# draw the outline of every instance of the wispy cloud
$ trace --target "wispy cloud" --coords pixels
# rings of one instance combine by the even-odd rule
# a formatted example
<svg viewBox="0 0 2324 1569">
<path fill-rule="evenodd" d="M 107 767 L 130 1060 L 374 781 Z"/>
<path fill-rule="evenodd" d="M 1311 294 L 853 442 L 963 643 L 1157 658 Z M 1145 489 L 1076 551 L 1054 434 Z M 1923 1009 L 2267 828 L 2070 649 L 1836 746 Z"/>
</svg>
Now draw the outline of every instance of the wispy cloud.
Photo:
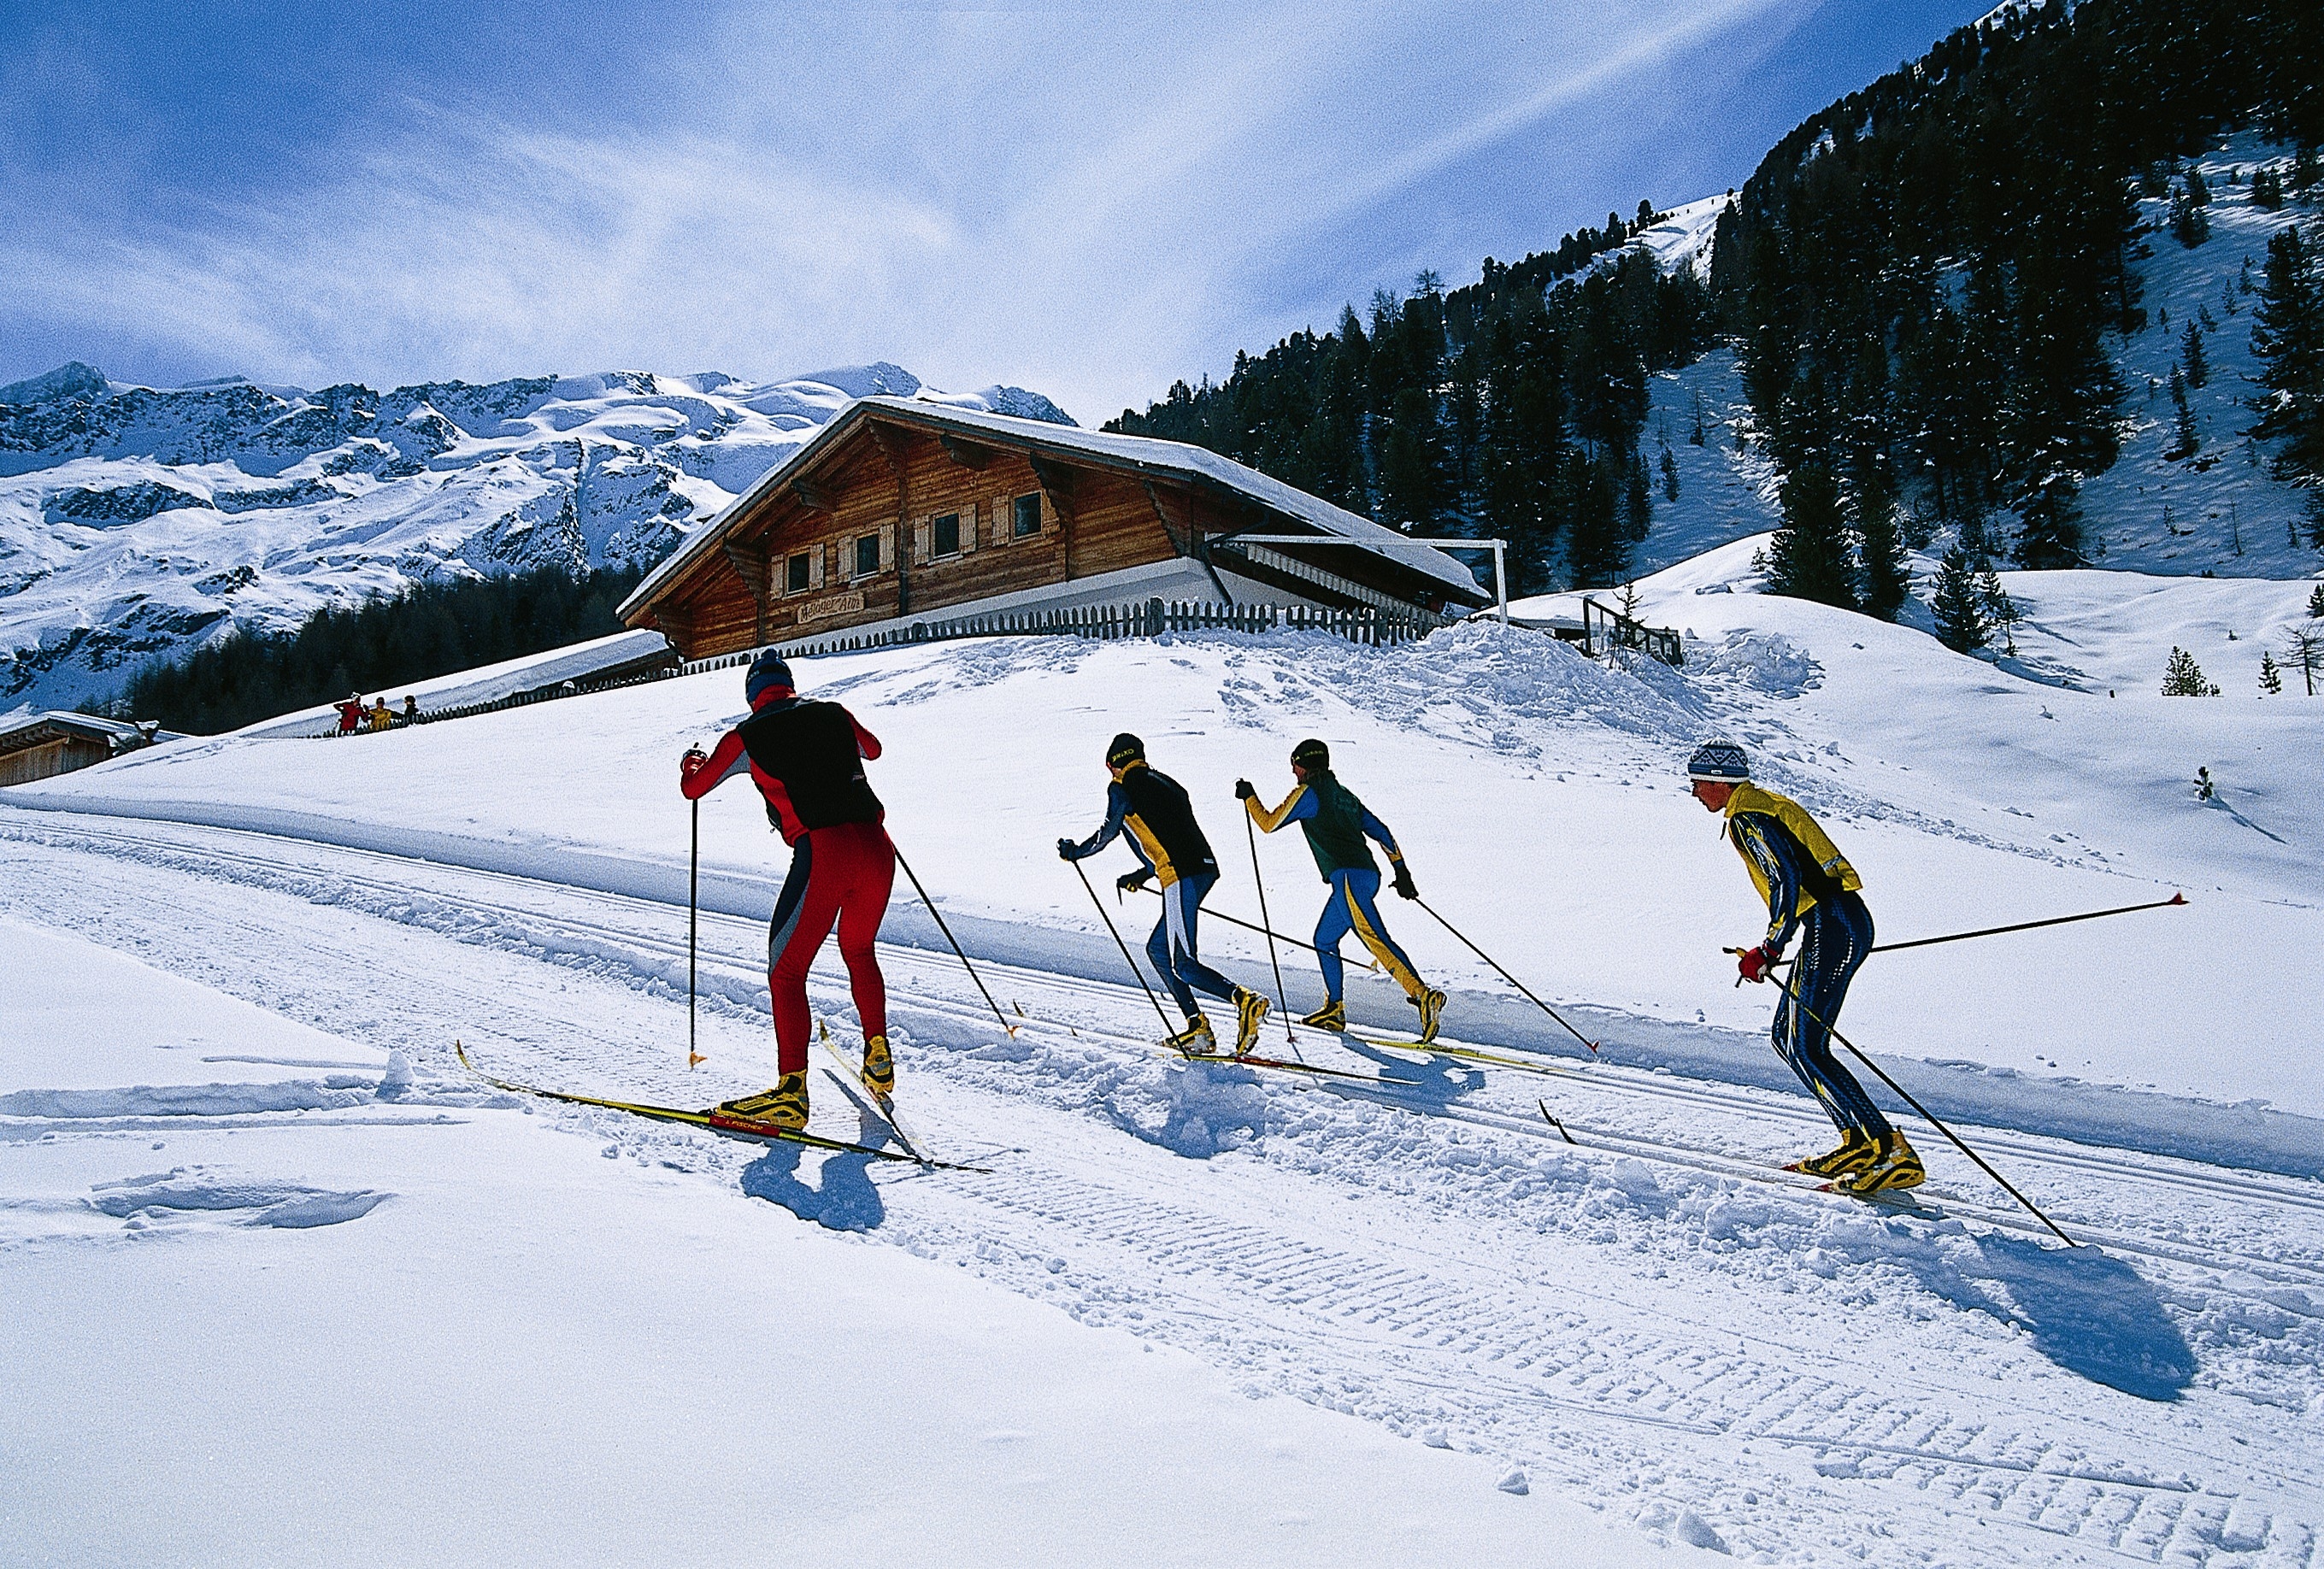
<svg viewBox="0 0 2324 1569">
<path fill-rule="evenodd" d="M 1446 245 L 1435 263 L 1454 272 L 1482 253 L 1472 236 L 1417 232 L 1406 212 L 1416 194 L 1459 187 L 1479 163 L 1527 142 L 1577 162 L 1625 96 L 1655 69 L 1717 72 L 1706 48 L 1792 9 L 1777 0 L 1648 0 L 1428 8 L 1375 1 L 1311 16 L 1301 10 L 738 14 L 651 62 L 665 112 L 593 117 L 586 106 L 401 101 L 343 131 L 261 185 L 167 191 L 147 217 L 94 211 L 60 180 L 20 183 L 17 220 L 0 232 L 0 334 L 32 328 L 150 345 L 155 357 L 307 383 L 636 366 L 766 375 L 873 357 L 897 358 L 941 385 L 1009 380 L 1048 391 L 1086 420 L 1141 400 L 1237 343 L 1259 343 L 1300 324 L 1253 287 L 1256 272 L 1365 269 L 1345 248 L 1351 228 L 1376 236 L 1383 277 L 1423 238 Z M 1479 189 L 1480 227 L 1537 223 L 1535 244 L 1595 210 L 1509 217 L 1519 192 Z"/>
</svg>

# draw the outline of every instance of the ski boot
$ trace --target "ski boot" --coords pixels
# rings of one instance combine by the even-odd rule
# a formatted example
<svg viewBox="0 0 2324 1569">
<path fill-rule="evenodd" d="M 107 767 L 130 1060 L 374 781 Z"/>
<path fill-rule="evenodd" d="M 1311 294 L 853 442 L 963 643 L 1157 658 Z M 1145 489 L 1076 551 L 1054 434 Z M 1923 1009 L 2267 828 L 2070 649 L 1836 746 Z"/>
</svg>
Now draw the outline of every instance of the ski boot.
<svg viewBox="0 0 2324 1569">
<path fill-rule="evenodd" d="M 1167 1037 L 1162 1044 L 1186 1056 L 1217 1055 L 1217 1042 L 1207 1019 L 1199 1012 L 1189 1016 L 1187 1027 L 1183 1030 Z"/>
<path fill-rule="evenodd" d="M 1841 1145 L 1825 1154 L 1805 1158 L 1787 1164 L 1783 1169 L 1828 1178 L 1845 1177 L 1868 1168 L 1875 1159 L 1878 1142 L 1854 1129 L 1845 1131 Z"/>
<path fill-rule="evenodd" d="M 1421 1043 L 1432 1042 L 1437 1035 L 1442 1011 L 1446 1001 L 1445 993 L 1430 988 L 1418 997 L 1408 1000 L 1420 1011 L 1420 1026 L 1418 1038 Z"/>
<path fill-rule="evenodd" d="M 883 1100 L 892 1096 L 896 1078 L 894 1063 L 886 1037 L 882 1035 L 869 1038 L 866 1041 L 861 1074 L 862 1083 L 874 1096 Z"/>
<path fill-rule="evenodd" d="M 1315 1029 L 1335 1032 L 1344 1032 L 1348 1027 L 1343 1001 L 1333 998 L 1301 1020 L 1303 1024 Z"/>
<path fill-rule="evenodd" d="M 1855 1174 L 1839 1178 L 1833 1186 L 1840 1190 L 1859 1197 L 1917 1186 L 1926 1179 L 1923 1162 L 1901 1132 L 1893 1132 L 1874 1140 L 1874 1155 L 1869 1164 Z"/>
<path fill-rule="evenodd" d="M 807 1074 L 803 1071 L 782 1075 L 773 1089 L 721 1103 L 715 1110 L 739 1118 L 770 1122 L 792 1131 L 805 1130 L 809 1119 Z"/>
<path fill-rule="evenodd" d="M 1239 988 L 1234 998 L 1237 1012 L 1237 1037 L 1232 1054 L 1240 1057 L 1249 1055 L 1257 1043 L 1263 1020 L 1270 1010 L 1270 1002 L 1267 997 L 1247 988 Z"/>
</svg>

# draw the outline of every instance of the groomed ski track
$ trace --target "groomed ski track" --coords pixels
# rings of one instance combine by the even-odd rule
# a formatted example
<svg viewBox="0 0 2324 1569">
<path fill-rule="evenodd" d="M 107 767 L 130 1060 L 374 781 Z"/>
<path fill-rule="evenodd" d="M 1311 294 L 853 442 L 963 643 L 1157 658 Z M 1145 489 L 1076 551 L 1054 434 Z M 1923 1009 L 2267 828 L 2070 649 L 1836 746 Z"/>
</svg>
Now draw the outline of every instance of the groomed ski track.
<svg viewBox="0 0 2324 1569">
<path fill-rule="evenodd" d="M 1425 1080 L 1392 1090 L 1166 1059 L 1151 1047 L 1152 1011 L 1137 989 L 993 964 L 986 979 L 1025 1024 L 1006 1040 L 950 955 L 885 944 L 907 1115 L 936 1157 L 992 1160 L 994 1176 L 929 1176 L 787 1149 L 759 1155 L 610 1112 L 528 1108 L 622 1158 L 734 1186 L 820 1222 L 980 1273 L 1075 1315 L 1194 1351 L 1254 1389 L 1290 1393 L 1433 1443 L 1504 1455 L 1545 1484 L 1684 1541 L 1784 1563 L 2127 1563 L 2312 1564 L 2324 1517 L 2324 1185 L 1994 1127 L 1962 1131 L 2089 1249 L 2068 1253 L 1931 1133 L 1931 1214 L 1866 1206 L 1786 1184 L 1771 1168 L 1821 1140 L 1828 1125 L 1803 1097 L 1631 1067 L 1545 1057 L 1548 1076 L 1298 1038 L 1314 1061 Z M 0 1139 L 108 1136 L 184 1115 L 321 1128 L 344 1118 L 410 1126 L 529 1109 L 475 1087 L 452 1059 L 455 1033 L 495 1073 L 559 1087 L 701 1104 L 768 1082 L 761 922 L 706 913 L 702 960 L 704 1070 L 684 1071 L 686 911 L 650 899 L 247 831 L 47 812 L 0 812 L 0 910 L 85 935 L 306 1022 L 403 1052 L 415 1083 L 392 1101 L 320 1084 L 259 1109 L 152 1091 L 134 1114 L 24 1103 L 0 1116 Z M 877 1141 L 841 1096 L 819 1096 L 817 1130 Z M 819 966 L 810 994 L 843 1031 L 844 980 Z M 1574 1131 L 1570 1146 L 1534 1110 L 1538 1096 Z"/>
</svg>

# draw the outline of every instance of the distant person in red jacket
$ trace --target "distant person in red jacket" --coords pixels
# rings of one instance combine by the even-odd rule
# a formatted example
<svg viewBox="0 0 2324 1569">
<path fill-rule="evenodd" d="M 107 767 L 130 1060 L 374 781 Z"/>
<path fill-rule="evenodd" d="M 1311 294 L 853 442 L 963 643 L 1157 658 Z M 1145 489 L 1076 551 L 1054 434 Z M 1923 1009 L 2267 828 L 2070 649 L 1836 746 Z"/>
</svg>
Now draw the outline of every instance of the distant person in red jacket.
<svg viewBox="0 0 2324 1569">
<path fill-rule="evenodd" d="M 359 693 L 354 694 L 347 699 L 337 705 L 339 719 L 339 734 L 356 733 L 362 726 L 365 718 L 365 706 Z"/>
<path fill-rule="evenodd" d="M 884 984 L 873 946 L 890 897 L 896 855 L 882 825 L 885 810 L 869 786 L 862 763 L 881 755 L 880 742 L 838 704 L 799 698 L 787 663 L 770 650 L 753 661 L 745 684 L 752 715 L 725 734 L 709 754 L 690 749 L 681 761 L 681 791 L 694 800 L 745 768 L 765 799 L 769 817 L 792 851 L 791 865 L 770 921 L 769 960 L 770 996 L 778 1048 L 779 1082 L 772 1090 L 724 1103 L 722 1110 L 803 1129 L 809 1116 L 806 1068 L 812 1021 L 806 989 L 807 969 L 835 922 L 866 1043 L 861 1073 L 865 1086 L 882 1098 L 892 1093 L 896 1073 L 887 1038 Z"/>
</svg>

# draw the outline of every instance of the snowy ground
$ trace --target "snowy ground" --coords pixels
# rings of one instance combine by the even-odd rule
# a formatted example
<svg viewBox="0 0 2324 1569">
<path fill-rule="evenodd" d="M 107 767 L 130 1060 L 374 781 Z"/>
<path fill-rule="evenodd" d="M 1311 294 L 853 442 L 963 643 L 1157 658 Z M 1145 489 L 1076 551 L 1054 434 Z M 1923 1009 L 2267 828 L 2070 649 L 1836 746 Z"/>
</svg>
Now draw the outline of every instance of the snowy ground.
<svg viewBox="0 0 2324 1569">
<path fill-rule="evenodd" d="M 767 1080 L 762 925 L 779 858 L 753 802 L 730 788 L 705 804 L 705 1068 L 683 1072 L 686 831 L 672 762 L 741 706 L 733 670 L 349 743 L 226 739 L 175 744 L 5 798 L 0 918 L 38 929 L 4 987 L 8 1323 L 43 1325 L 41 1354 L 11 1353 L 1 1518 L 58 1520 L 42 1555 L 87 1557 L 88 1476 L 124 1464 L 131 1421 L 183 1433 L 190 1380 L 153 1386 L 46 1338 L 90 1321 L 151 1346 L 148 1303 L 192 1301 L 197 1343 L 237 1371 L 201 1410 L 235 1461 L 132 1546 L 226 1525 L 272 1485 L 275 1451 L 358 1448 L 335 1406 L 254 1365 L 234 1293 L 257 1292 L 316 1387 L 390 1392 L 362 1491 L 435 1521 L 514 1492 L 507 1532 L 548 1556 L 576 1496 L 636 1532 L 808 1476 L 802 1531 L 922 1530 L 920 1557 L 983 1495 L 992 1559 L 1518 1561 L 1695 1544 L 1777 1563 L 2312 1563 L 2324 1513 L 2324 1084 L 2312 1051 L 2324 811 L 2308 788 L 2324 705 L 2106 695 L 2158 629 L 2276 614 L 2269 605 L 2038 595 L 2020 654 L 2064 687 L 1946 654 L 1923 634 L 1745 593 L 1749 540 L 1646 583 L 1655 618 L 1692 630 L 1689 670 L 1609 671 L 1539 636 L 1472 627 L 1399 653 L 1306 640 L 1003 641 L 812 661 L 808 683 L 847 700 L 890 749 L 873 771 L 898 837 L 1022 1027 L 1007 1039 L 907 897 L 889 932 L 908 1118 L 943 1153 L 990 1161 L 992 1177 L 910 1177 L 480 1093 L 450 1057 L 453 1034 L 508 1076 L 699 1105 Z M 1423 969 L 1454 992 L 1448 1037 L 1533 1057 L 1542 1074 L 1301 1039 L 1298 1049 L 1377 1084 L 1175 1064 L 1054 840 L 1097 820 L 1104 739 L 1129 725 L 1190 786 L 1231 872 L 1213 905 L 1255 915 L 1226 787 L 1241 772 L 1280 793 L 1290 741 L 1318 733 L 1405 842 L 1427 899 L 1606 1046 L 1596 1063 L 1408 905 L 1387 912 Z M 1876 1211 L 1785 1185 L 1771 1169 L 1829 1132 L 1763 1045 L 1766 993 L 1737 989 L 1719 946 L 1758 929 L 1743 872 L 1674 772 L 1693 740 L 1732 732 L 1834 827 L 1888 939 L 2189 891 L 2189 908 L 1872 961 L 1844 1023 L 2089 1249 L 2067 1252 L 1932 1133 L 1927 1204 Z M 1317 901 L 1301 846 L 1262 846 L 1277 921 L 1302 930 Z M 567 1361 L 668 1371 L 667 1386 L 558 1389 L 540 1368 Z M 153 1023 L 104 1028 L 123 1056 L 86 1057 L 92 993 Z M 1353 1011 L 1381 1027 L 1410 1018 L 1389 987 L 1359 974 Z M 1209 928 L 1218 963 L 1262 982 L 1264 948 Z M 431 1556 L 386 1522 L 359 1533 L 365 1556 Z M 817 1127 L 866 1132 L 835 1085 L 817 1084 Z M 816 1005 L 849 1038 L 844 984 L 818 971 Z M 1285 954 L 1293 1008 L 1314 1005 L 1313 969 Z M 906 1410 L 931 1426 L 908 1455 L 889 1436 Z M 2208 759 L 2225 792 L 2195 803 L 2191 768 Z M 114 1421 L 63 1396 L 95 1378 Z M 1226 1388 L 1316 1407 L 1218 1401 Z M 434 1472 L 411 1455 L 496 1455 Z"/>
</svg>

